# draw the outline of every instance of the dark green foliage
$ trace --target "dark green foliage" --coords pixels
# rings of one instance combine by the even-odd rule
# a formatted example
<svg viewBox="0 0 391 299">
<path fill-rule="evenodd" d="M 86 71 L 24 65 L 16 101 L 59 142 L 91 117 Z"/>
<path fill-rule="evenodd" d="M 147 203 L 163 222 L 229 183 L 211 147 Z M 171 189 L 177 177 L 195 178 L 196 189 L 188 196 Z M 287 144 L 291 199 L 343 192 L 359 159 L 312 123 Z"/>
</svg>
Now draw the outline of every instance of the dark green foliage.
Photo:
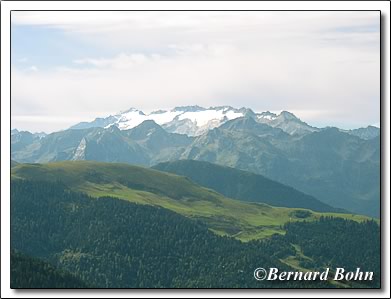
<svg viewBox="0 0 391 299">
<path fill-rule="evenodd" d="M 304 219 L 305 218 L 306 218 L 310 217 L 312 213 L 309 211 L 302 210 L 298 210 L 293 212 L 292 211 L 291 216 Z"/>
<path fill-rule="evenodd" d="M 90 285 L 114 288 L 207 287 L 244 287 L 302 287 L 303 283 L 287 282 L 258 282 L 253 277 L 253 272 L 256 267 L 278 267 L 282 269 L 290 269 L 278 260 L 292 254 L 295 249 L 280 236 L 261 242 L 243 243 L 237 240 L 218 236 L 212 233 L 202 224 L 161 208 L 133 204 L 125 201 L 109 198 L 93 199 L 85 195 L 68 191 L 61 184 L 20 181 L 14 181 L 11 188 L 12 208 L 12 247 L 30 255 L 46 259 L 62 269 L 77 274 Z M 323 283 L 311 283 L 308 287 L 327 286 Z"/>
<path fill-rule="evenodd" d="M 378 228 L 377 223 L 369 222 L 362 224 L 331 219 L 323 219 L 312 226 L 306 223 L 294 223 L 287 225 L 287 236 L 276 235 L 263 241 L 253 241 L 246 243 L 230 238 L 218 236 L 210 232 L 205 225 L 162 208 L 139 205 L 112 198 L 102 198 L 94 199 L 83 194 L 69 191 L 61 184 L 35 181 L 13 180 L 11 187 L 11 248 L 48 261 L 60 269 L 77 275 L 90 286 L 106 288 L 219 288 L 253 288 L 276 287 L 280 288 L 333 287 L 328 282 L 280 282 L 256 281 L 253 277 L 253 270 L 258 267 L 276 267 L 281 270 L 293 270 L 279 260 L 295 254 L 296 250 L 291 243 L 298 244 L 303 248 L 304 254 L 312 257 L 314 262 L 313 266 L 315 270 L 327 264 L 352 267 L 359 261 L 348 259 L 348 254 L 357 253 L 358 260 L 362 257 L 360 268 L 379 267 L 376 249 L 379 245 L 377 236 Z M 372 242 L 374 250 L 367 246 L 356 246 L 362 242 Z M 328 252 L 329 245 L 336 241 L 338 248 Z M 345 262 L 336 258 L 337 254 L 347 258 Z M 36 280 L 35 287 L 42 287 L 40 280 Z M 16 276 L 15 280 L 23 280 Z"/>
<path fill-rule="evenodd" d="M 88 285 L 75 276 L 65 271 L 56 268 L 50 264 L 39 259 L 28 256 L 14 250 L 11 250 L 11 288 L 15 289 L 28 288 L 87 288 Z"/>
<path fill-rule="evenodd" d="M 374 221 L 367 221 L 360 223 L 339 218 L 321 217 L 319 221 L 311 222 L 292 222 L 285 225 L 286 233 L 286 240 L 291 243 L 298 244 L 305 255 L 313 259 L 314 263 L 320 265 L 326 265 L 332 268 L 341 267 L 348 271 L 355 271 L 357 267 L 364 271 L 370 271 L 374 272 L 374 282 L 363 283 L 371 287 L 380 287 L 380 226 Z"/>
<path fill-rule="evenodd" d="M 311 196 L 303 193 L 290 187 L 269 179 L 263 176 L 244 171 L 207 162 L 191 160 L 180 160 L 171 162 L 161 163 L 152 168 L 176 174 L 185 176 L 204 187 L 210 188 L 228 197 L 245 201 L 259 202 L 281 207 L 301 208 L 305 208 L 321 212 L 338 212 L 342 209 L 337 209 L 323 203 Z"/>
</svg>

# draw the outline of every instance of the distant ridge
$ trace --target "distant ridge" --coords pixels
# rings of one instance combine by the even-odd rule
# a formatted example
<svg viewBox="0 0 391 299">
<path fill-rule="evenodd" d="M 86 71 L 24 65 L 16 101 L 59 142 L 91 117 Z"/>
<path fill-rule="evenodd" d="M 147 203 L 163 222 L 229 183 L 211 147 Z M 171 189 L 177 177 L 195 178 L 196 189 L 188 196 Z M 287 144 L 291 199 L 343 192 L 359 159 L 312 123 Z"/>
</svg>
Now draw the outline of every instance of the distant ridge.
<svg viewBox="0 0 391 299">
<path fill-rule="evenodd" d="M 341 209 L 334 208 L 324 203 L 309 195 L 303 193 L 290 187 L 269 179 L 261 175 L 253 174 L 253 173 L 202 161 L 186 160 L 179 160 L 177 161 L 162 163 L 152 167 L 154 169 L 185 176 L 202 186 L 212 189 L 228 197 L 244 201 L 257 202 L 264 203 L 279 207 L 304 208 L 320 212 L 347 212 Z"/>
</svg>

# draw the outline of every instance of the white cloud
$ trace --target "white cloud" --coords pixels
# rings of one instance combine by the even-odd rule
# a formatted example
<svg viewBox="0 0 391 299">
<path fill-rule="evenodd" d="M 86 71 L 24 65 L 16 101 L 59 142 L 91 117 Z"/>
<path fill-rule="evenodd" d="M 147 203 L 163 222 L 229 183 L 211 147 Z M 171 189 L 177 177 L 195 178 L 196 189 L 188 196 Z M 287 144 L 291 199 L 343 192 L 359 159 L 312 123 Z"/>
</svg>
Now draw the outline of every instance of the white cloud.
<svg viewBox="0 0 391 299">
<path fill-rule="evenodd" d="M 37 72 L 38 70 L 38 68 L 34 65 L 33 65 L 28 68 L 26 69 L 29 71 L 33 72 Z"/>
<path fill-rule="evenodd" d="M 219 13 L 215 12 L 197 13 L 161 13 L 157 12 L 135 13 L 32 13 L 13 12 L 12 18 L 13 24 L 22 24 L 55 26 L 76 37 L 85 39 L 99 47 L 111 47 L 117 49 L 118 55 L 111 57 L 81 57 L 67 66 L 61 66 L 54 70 L 41 70 L 37 72 L 26 72 L 12 68 L 12 104 L 13 114 L 25 115 L 30 106 L 44 114 L 91 117 L 107 115 L 132 106 L 147 111 L 181 105 L 196 104 L 205 106 L 222 105 L 245 106 L 258 110 L 284 110 L 301 111 L 303 120 L 308 122 L 353 123 L 369 124 L 379 120 L 379 54 L 376 46 L 379 40 L 379 33 L 360 29 L 376 25 L 377 13 L 341 13 L 245 12 Z"/>
<path fill-rule="evenodd" d="M 161 56 L 157 54 L 151 55 L 149 57 L 143 54 L 125 54 L 123 53 L 113 58 L 100 58 L 96 59 L 92 58 L 87 58 L 74 60 L 74 64 L 84 65 L 88 65 L 100 68 L 125 69 L 132 68 L 132 67 L 150 62 L 153 60 L 157 60 Z"/>
<path fill-rule="evenodd" d="M 185 44 L 230 42 L 237 43 L 262 43 L 262 39 L 270 39 L 275 42 L 286 38 L 303 39 L 336 38 L 335 32 L 328 36 L 329 30 L 370 26 L 379 21 L 378 12 L 269 12 L 246 11 L 242 12 L 226 12 L 200 11 L 186 12 L 180 11 L 162 12 L 152 11 L 142 12 L 128 11 L 117 12 L 47 11 L 25 12 L 15 10 L 12 14 L 12 23 L 16 25 L 38 25 L 63 29 L 68 34 L 94 42 L 103 47 L 158 47 L 181 43 Z M 362 34 L 356 37 L 355 42 L 365 42 L 367 38 Z M 338 36 L 343 40 L 348 36 L 340 32 Z M 349 38 L 355 38 L 350 33 Z"/>
</svg>

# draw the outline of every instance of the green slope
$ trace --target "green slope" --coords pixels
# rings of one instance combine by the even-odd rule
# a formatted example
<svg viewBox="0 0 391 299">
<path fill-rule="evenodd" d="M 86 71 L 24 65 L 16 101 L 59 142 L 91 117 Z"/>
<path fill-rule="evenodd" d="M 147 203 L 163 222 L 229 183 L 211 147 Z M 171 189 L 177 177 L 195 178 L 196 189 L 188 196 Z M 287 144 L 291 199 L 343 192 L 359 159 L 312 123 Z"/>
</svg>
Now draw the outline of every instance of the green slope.
<svg viewBox="0 0 391 299">
<path fill-rule="evenodd" d="M 125 164 L 84 161 L 69 161 L 44 164 L 20 164 L 12 169 L 12 179 L 24 179 L 55 182 L 61 182 L 73 190 L 84 192 L 94 197 L 108 196 L 115 197 L 137 203 L 164 207 L 188 217 L 201 220 L 206 223 L 211 230 L 222 235 L 230 235 L 242 240 L 260 239 L 276 233 L 285 234 L 281 226 L 289 221 L 316 220 L 322 215 L 340 217 L 360 221 L 367 219 L 369 217 L 357 215 L 334 213 L 303 212 L 305 209 L 280 208 L 258 203 L 247 203 L 227 198 L 216 192 L 197 185 L 185 177 L 136 166 L 132 166 Z"/>
<path fill-rule="evenodd" d="M 310 287 L 327 287 L 327 283 L 280 282 L 256 281 L 253 277 L 254 266 L 259 264 L 265 267 L 289 268 L 278 260 L 294 254 L 292 246 L 281 236 L 277 235 L 264 241 L 241 242 L 232 238 L 221 237 L 211 233 L 205 225 L 163 208 L 136 204 L 114 198 L 104 197 L 94 199 L 82 193 L 70 191 L 61 184 L 23 180 L 17 180 L 11 186 L 12 213 L 11 222 L 11 247 L 29 255 L 50 261 L 60 269 L 77 275 L 90 285 L 101 288 L 219 288 Z M 26 277 L 22 271 L 16 271 L 14 281 L 25 281 Z M 37 287 L 43 282 L 33 277 L 31 285 Z M 44 272 L 37 269 L 37 276 Z"/>
<path fill-rule="evenodd" d="M 210 188 L 228 197 L 245 201 L 265 203 L 274 206 L 282 207 L 303 208 L 309 209 L 320 212 L 341 212 L 341 209 L 334 208 L 322 202 L 311 196 L 301 192 L 293 188 L 269 179 L 261 175 L 229 167 L 219 165 L 203 161 L 189 160 L 178 160 L 176 161 L 161 163 L 152 168 L 155 169 L 188 177 L 193 181 L 205 187 Z"/>
</svg>

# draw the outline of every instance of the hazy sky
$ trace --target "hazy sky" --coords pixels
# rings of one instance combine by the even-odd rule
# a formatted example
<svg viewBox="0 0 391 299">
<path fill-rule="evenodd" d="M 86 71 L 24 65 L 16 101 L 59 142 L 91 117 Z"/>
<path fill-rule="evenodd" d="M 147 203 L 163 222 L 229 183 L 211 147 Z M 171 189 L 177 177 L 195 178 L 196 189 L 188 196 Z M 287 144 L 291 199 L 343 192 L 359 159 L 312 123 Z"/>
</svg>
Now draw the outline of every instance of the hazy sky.
<svg viewBox="0 0 391 299">
<path fill-rule="evenodd" d="M 12 14 L 11 64 L 12 70 L 12 127 L 28 130 L 50 132 L 66 128 L 80 121 L 88 121 L 134 107 L 146 112 L 186 105 L 250 107 L 256 112 L 289 110 L 308 123 L 318 126 L 332 125 L 347 128 L 379 124 L 380 98 L 379 12 L 130 12 L 13 12 Z"/>
</svg>

